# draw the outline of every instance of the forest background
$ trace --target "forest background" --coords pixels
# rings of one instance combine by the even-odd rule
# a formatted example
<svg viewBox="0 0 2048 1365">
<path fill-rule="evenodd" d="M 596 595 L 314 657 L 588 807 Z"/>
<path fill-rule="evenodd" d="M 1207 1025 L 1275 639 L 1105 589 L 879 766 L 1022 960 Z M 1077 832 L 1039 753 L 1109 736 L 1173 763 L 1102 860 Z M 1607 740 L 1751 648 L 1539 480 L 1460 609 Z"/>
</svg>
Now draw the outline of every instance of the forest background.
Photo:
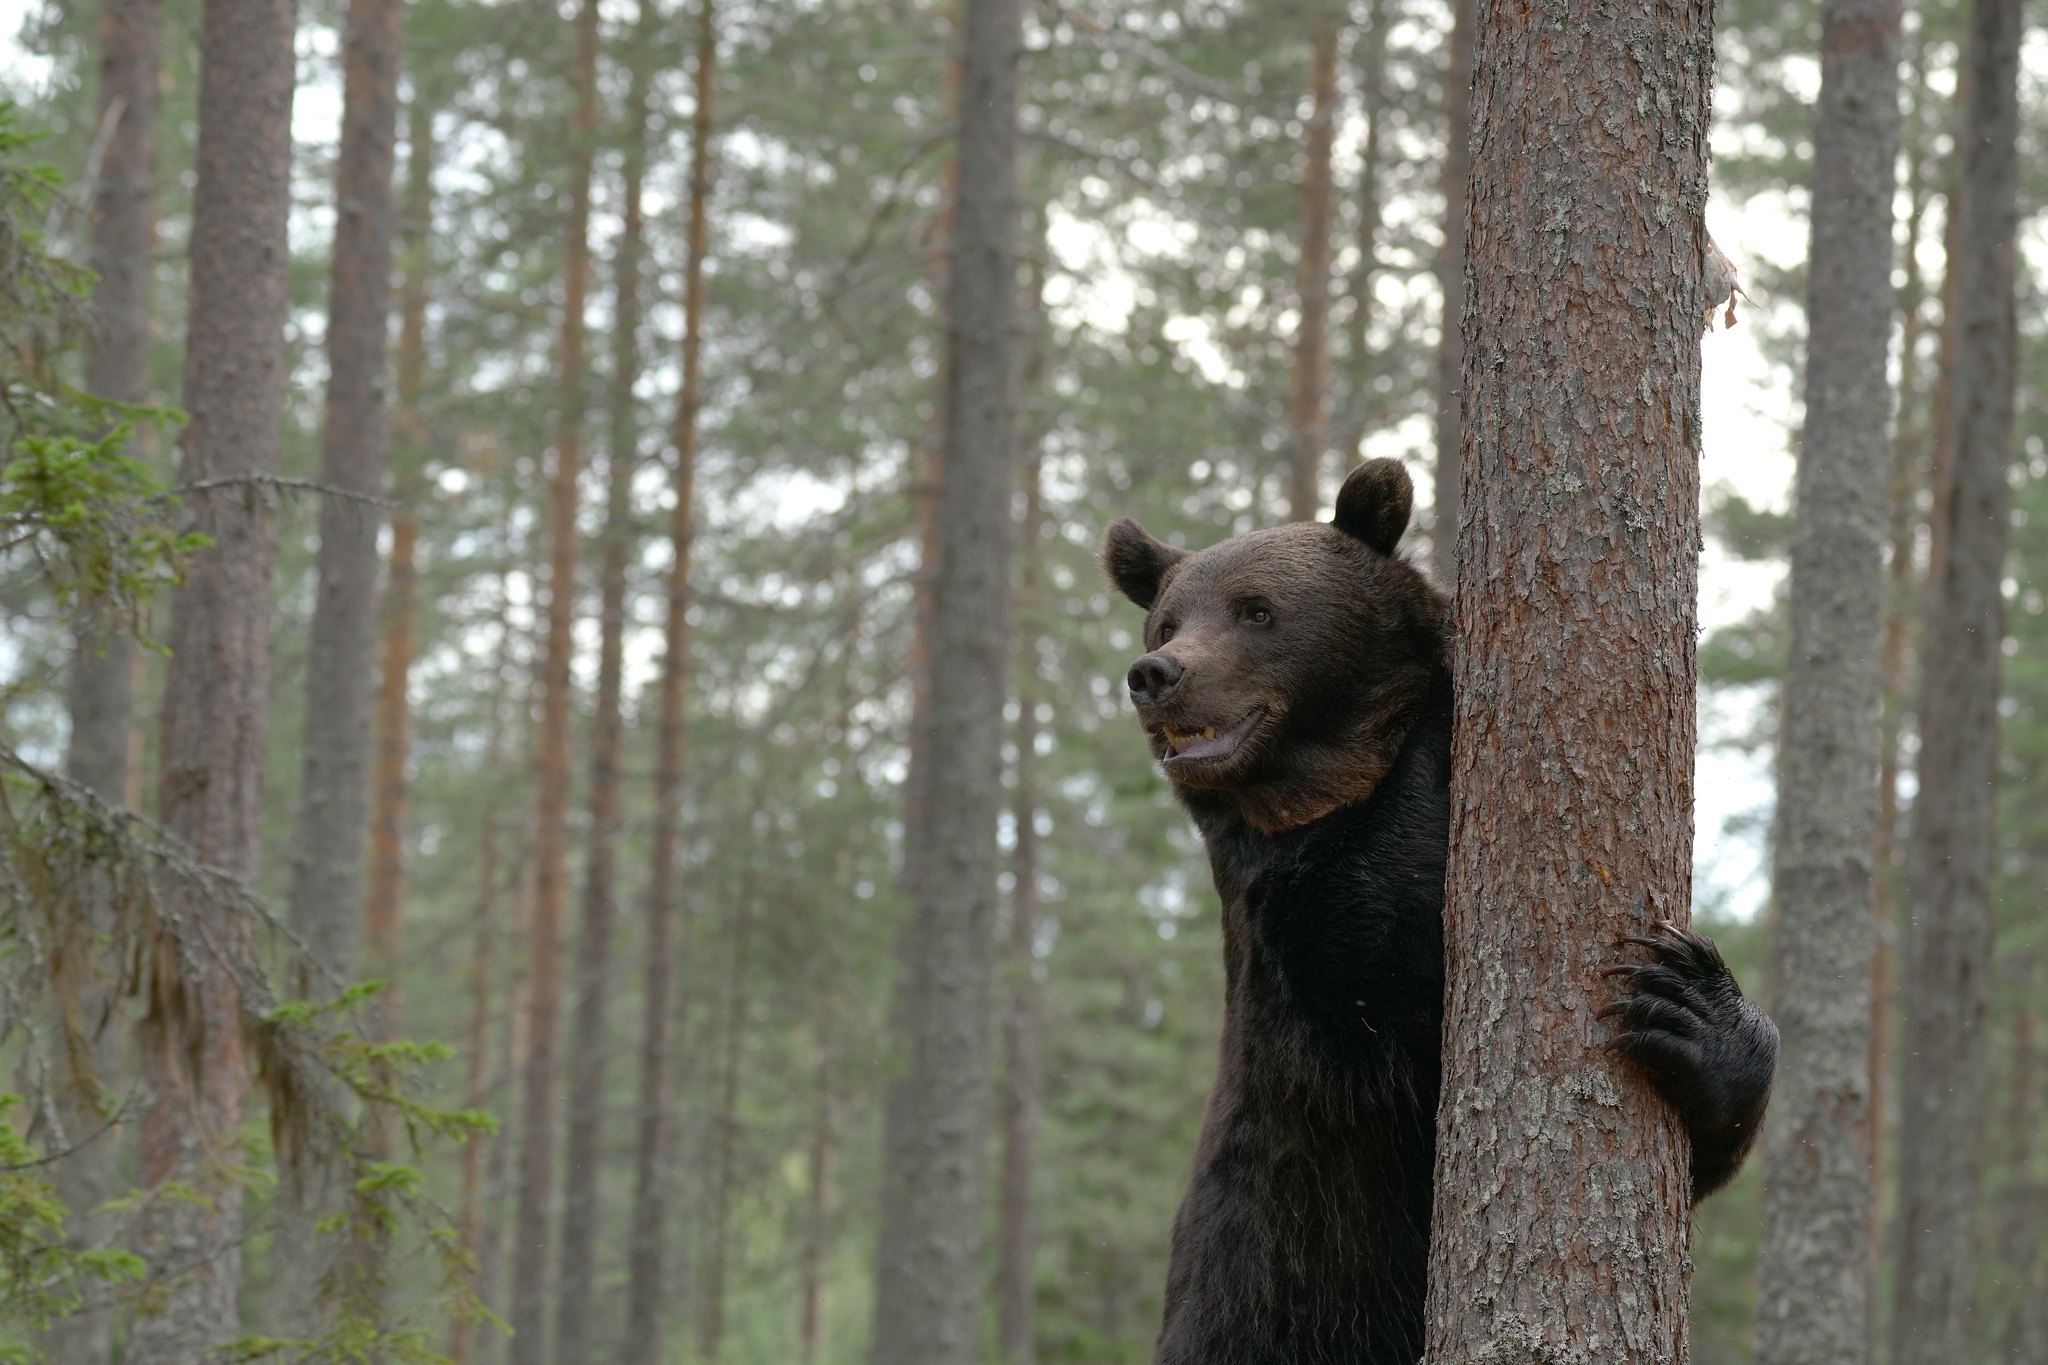
<svg viewBox="0 0 2048 1365">
<path fill-rule="evenodd" d="M 416 0 L 405 13 L 397 289 L 420 303 L 418 332 L 399 332 L 388 558 L 402 542 L 411 578 L 385 588 L 383 647 L 409 624 L 409 666 L 377 740 L 403 733 L 401 805 L 383 791 L 375 816 L 393 840 L 377 886 L 403 930 L 391 996 L 404 1034 L 451 1045 L 426 1081 L 507 1121 L 497 1135 L 429 1147 L 425 1187 L 474 1249 L 485 1303 L 506 1313 L 530 1055 L 536 777 L 550 441 L 558 439 L 566 231 L 582 152 L 592 153 L 582 518 L 590 547 L 575 599 L 571 905 L 565 951 L 588 941 L 583 892 L 594 833 L 608 828 L 614 937 L 564 997 L 602 1003 L 543 1117 L 561 1124 L 574 1081 L 592 1086 L 594 1258 L 543 1286 L 586 1303 L 594 1351 L 625 1331 L 638 1119 L 646 928 L 693 155 L 707 147 L 710 168 L 691 539 L 662 1359 L 854 1361 L 867 1356 L 927 463 L 936 440 L 950 185 L 952 6 L 905 0 L 723 1 L 716 14 L 712 143 L 695 136 L 698 5 L 603 3 L 598 16 L 595 134 L 578 134 L 577 14 L 554 4 Z M 1287 515 L 1290 452 L 1313 445 L 1325 498 L 1360 455 L 1396 455 L 1414 467 L 1422 503 L 1412 553 L 1427 558 L 1437 415 L 1449 10 L 1431 0 L 1031 8 L 1026 21 L 1022 182 L 1027 228 L 1014 694 L 1005 739 L 1005 1050 L 1014 1065 L 990 1142 L 1025 1147 L 1022 1208 L 1004 1199 L 990 1273 L 1027 1267 L 1023 1346 L 1037 1360 L 1142 1361 L 1158 1319 L 1168 1230 L 1208 1085 L 1222 992 L 1216 914 L 1203 857 L 1146 759 L 1117 682 L 1135 646 L 1135 614 L 1113 601 L 1092 565 L 1102 527 L 1135 514 L 1156 533 L 1189 546 Z M 1744 271 L 1741 325 L 1706 342 L 1707 525 L 1697 914 L 1767 999 L 1768 824 L 1797 426 L 1816 7 L 1731 0 L 1720 11 L 1711 231 Z M 2028 33 L 2022 63 L 2021 366 L 2003 711 L 1997 981 L 1981 1216 L 1986 1358 L 2048 1340 L 2048 33 Z M 1909 643 L 1923 560 L 1961 5 L 1908 5 L 1899 224 L 1894 616 Z M 341 75 L 341 15 L 330 2 L 298 14 L 283 475 L 319 479 Z M 67 2 L 21 12 L 2 81 L 67 185 L 41 225 L 57 254 L 83 261 L 103 121 L 95 110 L 98 12 Z M 282 907 L 292 894 L 321 496 L 282 487 L 272 643 L 266 812 L 259 890 Z M 199 7 L 161 10 L 156 222 L 149 272 L 150 401 L 175 404 L 182 363 Z M 72 622 L 21 562 L 0 583 L 0 737 L 31 762 L 62 766 Z M 1701 1212 L 1695 1245 L 1694 1357 L 1705 1364 L 1747 1359 L 1760 1222 L 1755 1168 Z M 1300 360 L 1304 200 L 1323 194 L 1330 219 L 1323 416 L 1306 427 L 1291 399 Z M 589 732 L 611 686 L 602 671 L 601 546 L 622 562 L 615 817 L 594 818 Z M 240 1305 L 250 1331 L 275 1326 L 284 1275 L 273 1184 L 253 1178 Z M 126 801 L 153 791 L 163 656 L 137 655 Z M 1911 652 L 1888 679 L 1901 811 L 1911 811 Z M 496 1331 L 462 1334 L 457 1354 L 496 1361 L 508 1349 Z M 170 450 L 145 426 L 135 449 L 169 475 Z M 1318 118 L 1318 51 L 1335 51 Z"/>
</svg>

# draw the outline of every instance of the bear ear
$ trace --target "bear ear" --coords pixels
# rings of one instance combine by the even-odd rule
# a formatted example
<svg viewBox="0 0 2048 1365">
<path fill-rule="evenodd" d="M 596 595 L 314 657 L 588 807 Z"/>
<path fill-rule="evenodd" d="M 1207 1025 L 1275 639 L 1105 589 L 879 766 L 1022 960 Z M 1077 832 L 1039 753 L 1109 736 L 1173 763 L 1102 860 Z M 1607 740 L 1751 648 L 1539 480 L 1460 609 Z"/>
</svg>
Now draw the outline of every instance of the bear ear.
<svg viewBox="0 0 2048 1365">
<path fill-rule="evenodd" d="M 1189 552 L 1165 544 L 1150 536 L 1135 520 L 1124 518 L 1112 523 L 1105 535 L 1100 552 L 1100 560 L 1107 577 L 1133 603 L 1148 610 L 1153 605 L 1166 572 L 1188 556 Z"/>
<path fill-rule="evenodd" d="M 1375 458 L 1364 463 L 1348 476 L 1337 497 L 1333 524 L 1341 530 L 1386 556 L 1392 556 L 1409 520 L 1413 494 L 1412 479 L 1401 461 L 1390 458 Z"/>
</svg>

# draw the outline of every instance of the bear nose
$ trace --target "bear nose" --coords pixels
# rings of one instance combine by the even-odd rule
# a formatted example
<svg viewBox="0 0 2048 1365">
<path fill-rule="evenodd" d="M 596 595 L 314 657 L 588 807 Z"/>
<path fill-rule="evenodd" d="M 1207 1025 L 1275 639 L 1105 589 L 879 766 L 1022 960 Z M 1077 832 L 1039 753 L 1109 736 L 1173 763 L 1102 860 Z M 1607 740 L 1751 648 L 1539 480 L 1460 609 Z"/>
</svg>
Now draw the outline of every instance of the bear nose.
<svg viewBox="0 0 2048 1365">
<path fill-rule="evenodd" d="M 1156 705 L 1170 697 L 1185 677 L 1185 669 L 1170 657 L 1156 653 L 1140 657 L 1127 673 L 1127 686 L 1134 701 L 1141 704 Z"/>
</svg>

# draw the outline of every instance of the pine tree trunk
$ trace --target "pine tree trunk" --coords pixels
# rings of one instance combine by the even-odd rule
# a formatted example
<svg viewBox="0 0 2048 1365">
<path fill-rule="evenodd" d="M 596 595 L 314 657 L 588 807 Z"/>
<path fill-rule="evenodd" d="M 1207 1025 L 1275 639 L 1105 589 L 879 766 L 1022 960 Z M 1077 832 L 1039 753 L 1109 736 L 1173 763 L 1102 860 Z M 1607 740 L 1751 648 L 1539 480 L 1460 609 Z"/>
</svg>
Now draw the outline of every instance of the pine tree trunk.
<svg viewBox="0 0 2048 1365">
<path fill-rule="evenodd" d="M 1387 0 L 1368 0 L 1365 21 L 1356 42 L 1355 59 L 1361 117 L 1365 125 L 1360 155 L 1356 241 L 1358 260 L 1347 288 L 1353 305 L 1347 324 L 1350 398 L 1349 426 L 1339 434 L 1339 449 L 1349 455 L 1356 453 L 1369 426 L 1371 366 L 1370 326 L 1375 312 L 1374 286 L 1379 267 L 1379 240 L 1384 218 L 1382 179 L 1388 145 L 1384 130 L 1387 108 Z"/>
<path fill-rule="evenodd" d="M 478 889 L 473 932 L 474 945 L 470 977 L 470 1014 L 463 1045 L 468 1064 L 463 1102 L 472 1108 L 484 1108 L 488 1075 L 489 1027 L 492 1002 L 491 962 L 495 904 L 498 892 L 498 830 L 495 810 L 484 816 L 477 867 Z M 461 1165 L 461 1191 L 456 1227 L 456 1246 L 459 1254 L 475 1263 L 481 1249 L 481 1206 L 484 1170 L 484 1137 L 475 1134 L 464 1143 Z M 452 1323 L 448 1353 L 452 1365 L 471 1365 L 478 1323 L 463 1314 Z"/>
<path fill-rule="evenodd" d="M 1898 145 L 1898 0 L 1824 0 L 1821 17 L 1822 87 L 1815 117 L 1805 422 L 1798 469 L 1790 594 L 1791 647 L 1784 690 L 1773 872 L 1773 979 L 1800 984 L 1773 997 L 1782 1056 L 1765 1137 L 1765 1199 L 1757 1316 L 1758 1365 L 1845 1365 L 1871 1357 L 1870 1006 L 1872 946 L 1872 855 L 1877 795 L 1869 777 L 1880 761 L 1881 659 L 1891 396 L 1887 368 L 1892 309 L 1892 206 Z"/>
<path fill-rule="evenodd" d="M 576 17 L 567 223 L 565 227 L 564 291 L 558 358 L 557 428 L 550 473 L 549 564 L 536 799 L 534 911 L 529 940 L 528 1037 L 520 1116 L 520 1183 L 515 1228 L 511 1313 L 513 1365 L 539 1365 L 547 1359 L 550 1250 L 559 1052 L 562 929 L 567 881 L 573 641 L 578 551 L 578 483 L 583 457 L 585 386 L 585 317 L 589 271 L 589 224 L 597 108 L 598 8 L 595 0 L 581 0 Z"/>
<path fill-rule="evenodd" d="M 344 51 L 344 97 L 326 347 L 330 367 L 319 481 L 358 497 L 322 496 L 316 598 L 309 644 L 301 796 L 295 832 L 289 922 L 319 964 L 338 978 L 353 973 L 364 892 L 364 840 L 368 816 L 371 686 L 376 650 L 379 517 L 371 500 L 383 495 L 388 444 L 385 391 L 395 198 L 394 175 L 402 6 L 398 0 L 349 0 Z M 323 982 L 294 982 L 300 995 L 329 994 Z"/>
<path fill-rule="evenodd" d="M 197 172 L 191 228 L 191 283 L 184 382 L 183 485 L 212 484 L 185 496 L 188 524 L 209 538 L 173 598 L 169 660 L 162 706 L 159 818 L 204 864 L 252 881 L 260 855 L 270 619 L 276 536 L 273 479 L 278 473 L 285 386 L 294 14 L 290 0 L 207 0 L 202 13 Z M 212 1348 L 238 1335 L 242 1186 L 223 1170 L 235 1160 L 249 1082 L 236 986 L 218 966 L 186 974 L 169 943 L 159 943 L 140 1041 L 144 1083 L 139 1172 L 145 1188 L 186 1181 L 210 1202 L 171 1197 L 150 1202 L 137 1220 L 135 1242 L 162 1290 L 130 1327 L 125 1356 L 157 1365 L 197 1365 Z M 175 910 L 228 941 L 250 933 L 249 925 L 195 900 Z"/>
<path fill-rule="evenodd" d="M 1038 640 L 1032 638 L 1019 656 L 1023 661 L 1018 684 L 1019 720 L 1016 734 L 1013 875 L 1002 1028 L 1004 1067 L 998 1114 L 1002 1140 L 998 1217 L 998 1338 L 1000 1357 L 1006 1365 L 1030 1365 L 1035 1358 L 1033 1328 L 1036 1231 L 1034 1192 L 1042 1087 L 1039 993 L 1034 973 L 1040 912 L 1037 753 L 1041 689 L 1036 669 Z M 1020 620 L 1036 605 L 1042 571 L 1044 533 L 1041 462 L 1034 456 L 1024 476 L 1025 506 L 1018 609 Z"/>
<path fill-rule="evenodd" d="M 98 277 L 92 297 L 99 323 L 87 340 L 86 388 L 97 395 L 133 403 L 146 400 L 152 248 L 155 236 L 154 197 L 158 14 L 156 0 L 103 0 L 98 27 L 100 119 L 111 126 L 94 189 L 91 258 Z M 107 989 L 95 980 L 82 989 L 78 1015 L 94 1033 L 90 1055 L 94 1076 L 68 1070 L 54 1100 L 60 1124 L 51 1149 L 69 1153 L 50 1172 L 57 1196 L 69 1212 L 68 1231 L 74 1245 L 98 1246 L 113 1230 L 91 1212 L 120 1191 L 120 1140 L 106 1126 L 105 1099 L 117 1082 L 118 1053 Z M 70 738 L 65 760 L 66 774 L 113 806 L 127 805 L 134 670 L 139 657 L 130 635 L 102 615 L 85 613 L 76 628 L 69 694 Z M 95 1311 L 60 1319 L 42 1339 L 52 1358 L 78 1365 L 99 1365 L 110 1357 L 112 1337 L 110 1315 Z M 107 917 L 95 906 L 101 927 Z"/>
<path fill-rule="evenodd" d="M 94 394 L 131 403 L 146 400 L 152 248 L 155 240 L 154 184 L 157 83 L 157 0 L 103 0 L 99 20 L 99 111 L 102 122 L 111 124 L 94 189 L 90 262 L 98 276 L 91 299 L 97 323 L 86 340 L 86 388 Z M 133 641 L 113 623 L 90 615 L 79 624 L 70 690 L 71 739 L 66 759 L 67 774 L 114 805 L 122 804 L 127 787 L 132 686 Z"/>
<path fill-rule="evenodd" d="M 698 1355 L 705 1363 L 718 1360 L 725 1334 L 725 1299 L 738 1137 L 737 1105 L 741 1079 L 748 1000 L 747 976 L 753 916 L 751 881 L 733 910 L 731 933 L 732 943 L 727 1016 L 724 1022 L 716 1106 L 708 1121 L 711 1148 L 706 1202 L 708 1209 L 702 1304 L 698 1322 Z"/>
<path fill-rule="evenodd" d="M 1940 434 L 1947 476 L 1937 481 L 1933 559 L 1928 574 L 1919 718 L 1919 782 L 1907 851 L 1910 892 L 1903 1012 L 1895 1365 L 1928 1365 L 1971 1359 L 1978 1258 L 1973 1226 L 1982 1170 L 1981 1133 L 1986 1120 L 1984 1035 L 1991 970 L 1998 705 L 2016 358 L 2015 265 L 2019 47 L 2023 25 L 2019 0 L 1975 0 L 1962 84 L 1961 181 L 1952 200 L 1947 420 Z"/>
<path fill-rule="evenodd" d="M 344 49 L 344 108 L 335 186 L 336 210 L 326 340 L 329 370 L 319 481 L 332 490 L 321 498 L 315 603 L 308 646 L 300 792 L 288 908 L 289 923 L 318 969 L 289 983 L 293 995 L 323 999 L 356 973 L 358 932 L 364 913 L 364 845 L 370 805 L 371 685 L 376 659 L 379 514 L 373 501 L 384 493 L 387 444 L 385 384 L 395 195 L 393 181 L 403 9 L 398 0 L 349 0 Z M 267 1303 L 282 1336 L 316 1336 L 323 1314 L 317 1300 L 333 1242 L 315 1228 L 337 1201 L 339 1172 L 298 1168 L 294 1162 L 278 1186 L 276 1242 L 300 1253 L 276 1259 Z"/>
<path fill-rule="evenodd" d="M 634 387 L 639 375 L 640 278 L 643 232 L 642 187 L 650 106 L 648 63 L 655 43 L 647 4 L 632 48 L 623 145 L 623 224 L 615 255 L 614 364 L 610 382 L 607 508 L 600 555 L 600 657 L 596 706 L 591 735 L 590 832 L 586 848 L 585 889 L 569 1062 L 569 1096 L 558 1287 L 556 1360 L 585 1360 L 592 1351 L 590 1313 L 595 1297 L 601 1140 L 604 1129 L 604 1078 L 609 1055 L 606 1034 L 612 983 L 612 937 L 616 906 L 616 856 L 621 804 L 620 769 L 624 730 L 622 694 L 628 565 L 639 549 L 630 495 L 639 459 Z"/>
<path fill-rule="evenodd" d="M 1646 1082 L 1600 1044 L 1610 1031 L 1594 1019 L 1619 937 L 1689 916 L 1695 697 L 1699 380 L 1707 136 L 1713 55 L 1711 6 L 1692 0 L 1651 10 L 1536 10 L 1489 2 L 1478 27 L 1464 380 L 1464 429 L 1451 854 L 1445 916 L 1446 1018 L 1428 1310 L 1431 1365 L 1563 1359 L 1568 1353 L 1684 1365 L 1690 1187 L 1684 1131 Z"/>
<path fill-rule="evenodd" d="M 1326 11 L 1315 16 L 1311 66 L 1312 115 L 1307 128 L 1301 207 L 1301 233 L 1297 265 L 1298 320 L 1290 389 L 1289 520 L 1315 520 L 1320 506 L 1320 463 L 1326 439 L 1326 396 L 1328 365 L 1328 319 L 1330 300 L 1330 238 L 1333 207 L 1331 158 L 1337 118 L 1337 52 L 1340 27 L 1336 13 Z"/>
<path fill-rule="evenodd" d="M 1453 20 L 1443 94 L 1446 132 L 1445 155 L 1440 174 L 1444 206 L 1443 235 L 1436 267 L 1442 304 L 1436 360 L 1435 425 L 1436 446 L 1431 571 L 1438 586 L 1449 593 L 1456 582 L 1459 535 L 1464 365 L 1464 319 L 1467 285 L 1467 241 L 1472 153 L 1474 47 L 1478 0 L 1453 0 Z"/>
<path fill-rule="evenodd" d="M 830 1255 L 832 1170 L 836 1073 L 834 1044 L 829 1031 L 834 1022 L 827 1011 L 822 1016 L 815 1071 L 816 1088 L 807 1161 L 807 1193 L 800 1272 L 800 1331 L 801 1359 L 805 1365 L 815 1365 L 823 1352 L 826 1278 Z"/>
<path fill-rule="evenodd" d="M 1869 1182 L 1874 1191 L 1885 1190 L 1887 1163 L 1886 1118 L 1898 930 L 1900 782 L 1916 575 L 1916 545 L 1923 518 L 1918 502 L 1930 434 L 1921 403 L 1920 352 L 1926 328 L 1926 291 L 1918 260 L 1930 196 L 1925 185 L 1925 157 L 1917 134 L 1905 140 L 1904 168 L 1909 211 L 1901 262 L 1905 280 L 1897 302 L 1903 321 L 1899 376 L 1899 397 L 1889 489 L 1887 589 L 1880 666 L 1884 697 L 1877 810 L 1873 839 L 1875 945 L 1873 950 L 1869 1064 L 1871 1149 Z M 1915 114 L 1925 99 L 1924 35 L 1916 34 L 1910 50 L 1907 86 Z M 1872 1202 L 1870 1249 L 1874 1266 L 1881 1252 L 1882 1199 Z"/>
<path fill-rule="evenodd" d="M 885 1121 L 882 1230 L 876 1260 L 875 1365 L 963 1365 L 979 1352 L 984 1287 L 982 1264 L 990 1110 L 997 818 L 1001 804 L 1000 743 L 1007 671 L 1013 352 L 1016 121 L 1022 18 L 1020 0 L 968 0 L 965 12 L 955 221 L 948 282 L 948 354 L 944 452 L 930 636 L 930 701 L 923 788 L 907 832 L 919 969 L 899 983 L 905 1071 L 894 1086 Z"/>
<path fill-rule="evenodd" d="M 628 1241 L 629 1279 L 624 1365 L 654 1365 L 659 1357 L 667 1296 L 668 1164 L 674 1129 L 674 1079 L 669 1037 L 673 1026 L 676 941 L 677 858 L 686 744 L 686 695 L 690 634 L 688 618 L 695 468 L 702 392 L 700 366 L 716 76 L 716 32 L 713 0 L 698 0 L 681 387 L 672 432 L 675 457 L 663 663 L 658 690 L 658 730 L 650 872 L 644 948 L 646 963 L 639 1066 L 633 1209 Z M 652 0 L 644 0 L 643 22 L 654 22 Z"/>
</svg>

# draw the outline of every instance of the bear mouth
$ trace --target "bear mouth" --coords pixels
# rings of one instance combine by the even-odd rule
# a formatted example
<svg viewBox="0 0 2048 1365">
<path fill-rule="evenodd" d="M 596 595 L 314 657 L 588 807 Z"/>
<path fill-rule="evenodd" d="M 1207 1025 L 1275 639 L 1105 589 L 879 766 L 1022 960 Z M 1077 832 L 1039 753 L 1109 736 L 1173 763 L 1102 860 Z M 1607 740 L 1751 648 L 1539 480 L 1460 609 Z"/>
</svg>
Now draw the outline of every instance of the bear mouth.
<svg viewBox="0 0 2048 1365">
<path fill-rule="evenodd" d="M 1235 724 L 1223 729 L 1211 726 L 1194 729 L 1162 724 L 1158 730 L 1166 745 L 1164 760 L 1167 764 L 1180 764 L 1224 758 L 1232 754 L 1252 729 L 1262 714 L 1262 708 L 1255 708 Z"/>
</svg>

